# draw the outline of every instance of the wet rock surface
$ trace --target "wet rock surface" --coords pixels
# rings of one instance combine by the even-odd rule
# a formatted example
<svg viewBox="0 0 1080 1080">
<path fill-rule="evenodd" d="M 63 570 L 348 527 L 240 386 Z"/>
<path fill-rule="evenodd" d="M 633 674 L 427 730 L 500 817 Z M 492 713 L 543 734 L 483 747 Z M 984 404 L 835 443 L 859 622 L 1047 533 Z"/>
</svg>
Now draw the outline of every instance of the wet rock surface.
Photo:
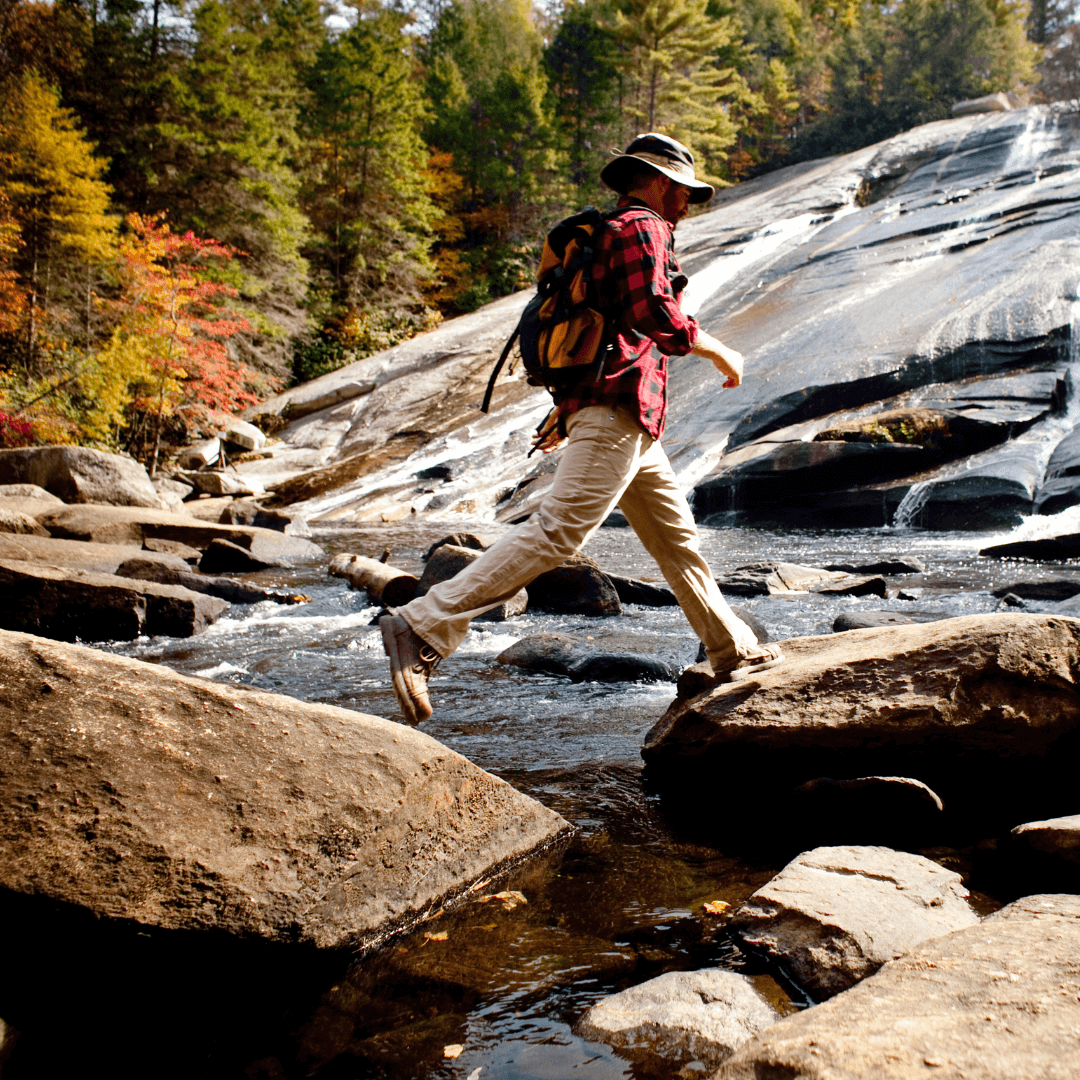
<svg viewBox="0 0 1080 1080">
<path fill-rule="evenodd" d="M 686 788 L 688 772 L 702 773 L 722 762 L 728 776 L 768 774 L 779 790 L 822 776 L 840 778 L 897 773 L 924 782 L 940 795 L 950 813 L 971 813 L 988 829 L 1005 813 L 1067 813 L 1063 761 L 1074 754 L 1080 734 L 1080 699 L 1076 683 L 1080 653 L 1080 621 L 1041 615 L 1005 613 L 944 620 L 930 624 L 879 628 L 783 642 L 786 663 L 740 683 L 725 685 L 677 701 L 648 734 L 642 752 L 649 773 L 658 784 Z M 699 679 L 685 683 L 688 694 L 701 689 Z"/>
<path fill-rule="evenodd" d="M 769 562 L 740 567 L 735 570 L 716 577 L 717 584 L 725 594 L 743 597 L 750 597 L 803 590 L 843 581 L 850 576 L 845 572 L 839 572 L 789 563 Z"/>
<path fill-rule="evenodd" d="M 772 1076 L 825 1080 L 837 1077 L 876 1077 L 898 1080 L 936 1075 L 980 1080 L 1069 1080 L 1080 1071 L 1080 1047 L 1074 1034 L 1080 1022 L 1080 991 L 1075 958 L 1080 947 L 1080 896 L 1045 894 L 1026 897 L 987 917 L 978 925 L 923 942 L 858 985 L 827 1002 L 781 1021 L 752 1038 L 712 1075 L 712 1080 L 757 1080 Z"/>
<path fill-rule="evenodd" d="M 1072 226 L 1080 203 L 1080 124 L 1075 103 L 937 121 L 849 155 L 777 171 L 717 195 L 709 211 L 680 223 L 680 259 L 691 280 L 685 302 L 706 329 L 738 347 L 747 359 L 747 379 L 736 393 L 725 392 L 708 361 L 690 356 L 672 367 L 666 446 L 676 472 L 694 491 L 697 514 L 733 513 L 738 521 L 818 527 L 878 526 L 901 518 L 928 528 L 985 529 L 1009 526 L 1038 507 L 1047 513 L 1077 499 L 1068 440 L 1074 417 L 1065 411 L 1078 245 Z M 266 406 L 270 411 L 365 380 L 377 383 L 374 392 L 309 415 L 284 428 L 274 462 L 243 464 L 253 477 L 293 473 L 277 487 L 282 503 L 305 502 L 317 518 L 460 510 L 520 521 L 550 486 L 553 461 L 521 468 L 529 432 L 546 410 L 546 398 L 514 377 L 500 379 L 493 413 L 478 420 L 475 410 L 487 372 L 529 295 L 523 292 L 283 396 Z"/>
<path fill-rule="evenodd" d="M 798 856 L 736 912 L 729 927 L 747 947 L 763 950 L 779 962 L 816 1000 L 825 1000 L 853 986 L 923 940 L 978 924 L 978 917 L 967 902 L 961 876 L 921 856 L 880 847 L 820 847 Z"/>
<path fill-rule="evenodd" d="M 371 945 L 391 930 L 416 920 L 500 868 L 550 843 L 568 827 L 563 819 L 419 732 L 372 716 L 184 677 L 161 667 L 6 631 L 0 634 L 0 784 L 2 788 L 0 881 L 7 890 L 76 905 L 100 916 L 163 927 L 226 931 L 236 935 L 330 947 Z"/>
<path fill-rule="evenodd" d="M 498 663 L 541 674 L 564 676 L 575 682 L 673 682 L 678 675 L 677 668 L 669 661 L 649 655 L 650 642 L 645 636 L 638 639 L 628 634 L 604 636 L 600 641 L 553 633 L 541 633 L 524 637 L 496 657 Z"/>
<path fill-rule="evenodd" d="M 690 972 L 670 972 L 606 998 L 588 1010 L 575 1027 L 575 1032 L 585 1039 L 611 1044 L 631 1059 L 672 1071 L 717 1066 L 754 1034 L 774 1023 L 778 1017 L 745 977 L 729 971 L 715 969 Z"/>
</svg>

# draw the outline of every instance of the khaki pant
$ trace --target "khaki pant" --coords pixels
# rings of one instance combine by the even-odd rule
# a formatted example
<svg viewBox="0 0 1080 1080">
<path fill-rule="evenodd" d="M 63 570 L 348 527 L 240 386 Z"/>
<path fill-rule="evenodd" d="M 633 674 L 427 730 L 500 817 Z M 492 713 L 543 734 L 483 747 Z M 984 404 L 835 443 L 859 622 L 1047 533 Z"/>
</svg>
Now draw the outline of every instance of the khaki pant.
<svg viewBox="0 0 1080 1080">
<path fill-rule="evenodd" d="M 741 657 L 756 652 L 757 637 L 729 608 L 700 553 L 695 521 L 661 445 L 642 430 L 626 410 L 593 405 L 576 412 L 567 420 L 568 444 L 562 449 L 553 487 L 537 511 L 460 572 L 398 610 L 415 632 L 445 658 L 464 640 L 470 620 L 505 601 L 540 574 L 558 566 L 585 544 L 617 505 L 658 565 L 717 672 L 730 667 Z"/>
</svg>

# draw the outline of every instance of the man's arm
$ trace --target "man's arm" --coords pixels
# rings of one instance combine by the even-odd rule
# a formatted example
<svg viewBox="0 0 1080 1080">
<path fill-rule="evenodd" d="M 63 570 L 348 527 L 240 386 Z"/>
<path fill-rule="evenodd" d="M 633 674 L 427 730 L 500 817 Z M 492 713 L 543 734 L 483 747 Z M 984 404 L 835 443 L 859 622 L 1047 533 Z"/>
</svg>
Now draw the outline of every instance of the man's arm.
<svg viewBox="0 0 1080 1080">
<path fill-rule="evenodd" d="M 742 382 L 744 359 L 742 354 L 726 346 L 716 338 L 699 328 L 697 338 L 690 351 L 711 361 L 718 371 L 726 377 L 725 388 L 733 388 L 739 386 Z"/>
</svg>

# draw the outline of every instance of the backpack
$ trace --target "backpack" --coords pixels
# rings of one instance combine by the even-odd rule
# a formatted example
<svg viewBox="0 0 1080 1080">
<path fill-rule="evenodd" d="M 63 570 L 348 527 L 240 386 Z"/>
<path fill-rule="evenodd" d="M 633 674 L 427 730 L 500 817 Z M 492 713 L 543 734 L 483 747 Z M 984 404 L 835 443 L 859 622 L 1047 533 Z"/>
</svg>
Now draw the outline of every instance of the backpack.
<svg viewBox="0 0 1080 1080">
<path fill-rule="evenodd" d="M 589 205 L 579 213 L 558 223 L 547 235 L 537 273 L 538 291 L 527 306 L 493 369 L 480 411 L 488 413 L 496 380 L 516 340 L 520 340 L 520 351 L 528 384 L 555 390 L 575 384 L 595 369 L 595 379 L 601 378 L 605 353 L 614 346 L 616 319 L 602 312 L 603 304 L 591 279 L 601 232 L 606 223 L 630 211 L 654 212 L 636 204 L 604 213 Z"/>
</svg>

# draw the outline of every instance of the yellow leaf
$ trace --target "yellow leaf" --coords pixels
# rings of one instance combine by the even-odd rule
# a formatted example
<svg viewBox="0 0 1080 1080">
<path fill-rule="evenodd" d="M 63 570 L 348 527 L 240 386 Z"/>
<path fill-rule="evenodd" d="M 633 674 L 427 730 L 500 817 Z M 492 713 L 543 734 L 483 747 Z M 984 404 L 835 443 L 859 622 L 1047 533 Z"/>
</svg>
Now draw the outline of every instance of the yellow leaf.
<svg viewBox="0 0 1080 1080">
<path fill-rule="evenodd" d="M 464 1049 L 464 1044 L 450 1044 L 445 1046 L 444 1047 L 443 1054 L 444 1058 L 451 1059 L 456 1059 L 461 1055 Z"/>
<path fill-rule="evenodd" d="M 723 914 L 730 908 L 730 904 L 726 902 L 717 900 L 703 903 L 703 909 L 706 914 L 717 915 Z"/>
<path fill-rule="evenodd" d="M 429 941 L 446 941 L 448 938 L 448 931 L 444 931 L 436 933 L 425 932 L 424 937 L 425 943 Z"/>
<path fill-rule="evenodd" d="M 513 890 L 508 890 L 493 894 L 489 894 L 478 898 L 477 903 L 483 903 L 495 900 L 501 901 L 504 910 L 508 911 L 513 910 L 516 906 L 528 904 L 528 902 L 524 894 L 519 891 Z"/>
</svg>

